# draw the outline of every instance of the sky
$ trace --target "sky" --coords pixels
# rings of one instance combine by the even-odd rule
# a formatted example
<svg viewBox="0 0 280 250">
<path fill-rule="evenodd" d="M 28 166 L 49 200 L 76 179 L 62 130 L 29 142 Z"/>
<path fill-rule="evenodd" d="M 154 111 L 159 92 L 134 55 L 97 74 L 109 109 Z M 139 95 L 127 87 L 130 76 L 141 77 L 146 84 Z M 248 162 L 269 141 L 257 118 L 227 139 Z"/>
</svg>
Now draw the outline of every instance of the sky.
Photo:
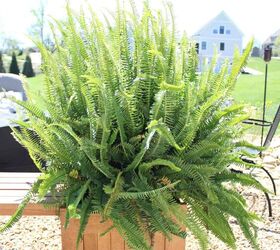
<svg viewBox="0 0 280 250">
<path fill-rule="evenodd" d="M 244 34 L 244 44 L 253 36 L 259 45 L 269 36 L 280 28 L 280 0 L 169 0 L 173 5 L 177 30 L 181 32 L 185 31 L 190 36 L 198 30 L 211 19 L 217 15 L 223 10 L 228 14 Z M 14 38 L 20 41 L 24 45 L 32 45 L 31 41 L 27 38 L 28 30 L 35 20 L 31 12 L 32 9 L 37 9 L 41 0 L 0 0 L 0 36 L 4 34 L 7 37 Z M 66 0 L 44 0 L 47 4 L 47 15 L 57 18 L 63 18 L 65 14 L 65 7 Z M 115 9 L 115 0 L 87 0 L 97 12 Z M 73 9 L 79 9 L 79 6 L 86 0 L 69 0 Z M 160 5 L 161 0 L 150 0 L 155 7 Z M 140 6 L 143 0 L 135 0 L 136 4 Z"/>
</svg>

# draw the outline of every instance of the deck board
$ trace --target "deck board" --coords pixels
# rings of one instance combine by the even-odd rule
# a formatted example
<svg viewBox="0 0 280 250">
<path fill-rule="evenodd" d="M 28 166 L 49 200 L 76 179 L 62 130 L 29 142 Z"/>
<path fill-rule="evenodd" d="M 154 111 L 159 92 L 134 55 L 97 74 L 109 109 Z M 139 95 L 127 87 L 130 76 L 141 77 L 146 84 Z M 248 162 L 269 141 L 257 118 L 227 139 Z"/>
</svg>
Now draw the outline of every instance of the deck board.
<svg viewBox="0 0 280 250">
<path fill-rule="evenodd" d="M 0 179 L 5 177 L 8 178 L 34 178 L 34 179 L 41 175 L 41 173 L 36 173 L 26 172 L 28 173 L 20 172 L 22 173 L 14 172 L 0 172 Z"/>
<path fill-rule="evenodd" d="M 32 177 L 19 178 L 7 177 L 1 177 L 0 175 L 0 184 L 11 183 L 30 183 L 28 184 L 34 183 L 35 180 L 36 182 L 36 178 Z"/>
<path fill-rule="evenodd" d="M 0 181 L 0 190 L 26 190 L 30 189 L 31 185 L 31 183 L 1 183 Z"/>
<path fill-rule="evenodd" d="M 20 197 L 18 198 L 23 197 L 28 193 L 29 189 L 24 189 L 26 190 L 0 190 L 0 197 Z"/>
<path fill-rule="evenodd" d="M 33 182 L 35 182 L 41 173 L 22 173 L 0 172 L 0 216 L 5 215 L 12 215 L 16 210 L 19 204 L 30 189 Z M 49 215 L 58 215 L 58 210 L 53 208 L 51 209 L 47 209 L 41 204 L 28 204 L 24 211 L 23 215 L 35 215 L 33 216 L 42 215 L 44 216 Z M 46 197 L 50 197 L 48 194 Z"/>
<path fill-rule="evenodd" d="M 27 193 L 40 174 L 41 173 L 11 173 L 7 172 L 7 173 L 0 172 L 0 195 L 1 203 L 4 203 L 4 198 L 7 197 L 16 197 L 23 198 Z"/>
<path fill-rule="evenodd" d="M 39 204 L 28 204 L 24 210 L 23 213 L 23 215 L 27 216 L 55 216 L 59 214 L 59 213 L 58 209 L 52 208 L 45 208 L 43 205 Z M 16 210 L 18 206 L 18 204 L 1 204 L 0 202 L 0 216 L 8 216 L 13 214 Z"/>
</svg>

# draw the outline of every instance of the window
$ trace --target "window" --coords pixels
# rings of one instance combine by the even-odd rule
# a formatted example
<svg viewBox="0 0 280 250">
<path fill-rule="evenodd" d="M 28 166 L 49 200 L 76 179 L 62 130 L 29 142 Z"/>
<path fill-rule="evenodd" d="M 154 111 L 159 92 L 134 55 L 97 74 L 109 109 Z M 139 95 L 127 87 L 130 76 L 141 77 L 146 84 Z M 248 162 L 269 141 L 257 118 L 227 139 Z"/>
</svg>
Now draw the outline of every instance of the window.
<svg viewBox="0 0 280 250">
<path fill-rule="evenodd" d="M 230 30 L 226 30 L 226 34 L 230 34 L 232 32 Z"/>
<path fill-rule="evenodd" d="M 220 34 L 224 34 L 224 26 L 220 26 L 219 32 Z"/>
<path fill-rule="evenodd" d="M 225 47 L 225 43 L 223 42 L 221 42 L 220 45 L 220 51 L 224 51 Z"/>
<path fill-rule="evenodd" d="M 204 50 L 206 50 L 207 44 L 204 40 L 201 45 L 201 49 Z"/>
<path fill-rule="evenodd" d="M 213 34 L 218 34 L 218 30 L 216 29 L 214 29 L 213 32 Z"/>
<path fill-rule="evenodd" d="M 195 47 L 196 49 L 197 54 L 199 54 L 199 43 L 196 43 Z"/>
</svg>

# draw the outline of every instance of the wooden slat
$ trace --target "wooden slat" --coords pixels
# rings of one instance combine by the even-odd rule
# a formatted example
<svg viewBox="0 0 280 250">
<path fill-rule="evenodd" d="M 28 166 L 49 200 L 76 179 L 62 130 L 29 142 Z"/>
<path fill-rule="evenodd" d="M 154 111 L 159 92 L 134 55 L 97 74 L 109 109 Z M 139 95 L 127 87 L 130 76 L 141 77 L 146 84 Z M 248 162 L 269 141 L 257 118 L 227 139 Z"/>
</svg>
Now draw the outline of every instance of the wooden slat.
<svg viewBox="0 0 280 250">
<path fill-rule="evenodd" d="M 76 250 L 76 238 L 78 233 L 79 227 L 79 220 L 75 219 L 71 219 L 67 228 L 66 230 L 64 227 L 64 226 L 66 218 L 66 210 L 64 209 L 60 209 L 60 215 L 59 213 L 61 224 L 61 234 L 62 246 L 62 250 Z M 83 242 L 82 240 L 79 245 L 78 250 L 82 250 L 84 249 Z"/>
<path fill-rule="evenodd" d="M 27 194 L 28 190 L 0 190 L 0 197 L 23 197 Z"/>
<path fill-rule="evenodd" d="M 25 196 L 19 195 L 20 196 L 13 195 L 15 196 L 0 196 L 0 204 L 7 204 L 11 203 L 8 201 L 18 201 L 17 203 L 19 204 L 24 197 Z M 54 197 L 50 195 L 52 194 L 47 194 L 46 196 L 45 194 L 45 199 L 43 199 L 47 202 L 51 202 L 50 203 L 54 201 L 53 198 Z M 21 189 L 20 191 L 22 191 Z M 14 193 L 14 190 L 13 191 Z"/>
<path fill-rule="evenodd" d="M 165 249 L 165 239 L 164 235 L 160 233 L 156 233 L 153 240 L 154 242 L 154 248 L 152 249 L 156 250 L 160 250 Z"/>
<path fill-rule="evenodd" d="M 53 216 L 58 215 L 58 210 L 53 208 L 49 209 L 47 209 L 40 204 L 28 204 L 23 213 L 23 215 L 34 216 Z M 12 215 L 16 210 L 18 206 L 18 204 L 0 204 L 0 214 L 1 216 L 6 215 Z"/>
<path fill-rule="evenodd" d="M 111 244 L 110 237 L 110 233 L 108 233 L 102 236 L 99 235 L 98 240 L 98 250 L 111 250 Z M 90 249 L 86 247 L 88 246 L 86 246 L 85 249 Z"/>
<path fill-rule="evenodd" d="M 23 199 L 23 197 L 0 197 L 0 207 L 2 203 L 3 204 L 17 204 L 21 203 L 21 202 Z"/>
<path fill-rule="evenodd" d="M 0 190 L 0 205 L 3 204 L 19 204 L 27 193 L 28 193 L 28 190 Z M 47 202 L 48 200 L 49 202 L 53 199 L 50 193 L 45 196 Z"/>
<path fill-rule="evenodd" d="M 3 178 L 36 178 L 34 179 L 39 178 L 37 177 L 41 175 L 41 173 L 32 173 L 28 172 L 26 173 L 20 172 L 22 173 L 14 172 L 0 172 L 0 179 Z"/>
<path fill-rule="evenodd" d="M 88 235 L 84 235 L 83 240 L 83 250 L 87 249 L 98 250 L 99 250 L 98 245 L 98 234 L 86 234 Z"/>
<path fill-rule="evenodd" d="M 4 183 L 2 184 L 9 183 L 26 183 L 31 184 L 35 182 L 36 180 L 36 178 L 32 177 L 28 177 L 18 178 L 14 177 L 16 178 L 10 177 L 0 177 L 0 183 Z"/>
<path fill-rule="evenodd" d="M 91 230 L 86 230 L 89 228 L 94 228 L 95 233 L 102 233 L 113 225 L 112 221 L 106 221 L 102 223 L 101 224 L 102 219 L 99 214 L 92 214 L 89 219 L 88 222 L 87 227 L 84 233 L 84 234 L 91 233 Z"/>
<path fill-rule="evenodd" d="M 165 250 L 175 250 L 173 249 L 180 250 L 184 250 L 185 248 L 185 239 L 179 238 L 181 237 L 173 236 L 171 241 L 170 241 L 167 239 L 165 239 Z"/>
<path fill-rule="evenodd" d="M 4 183 L 0 182 L 0 190 L 29 190 L 31 187 L 31 185 L 27 183 Z"/>
<path fill-rule="evenodd" d="M 111 239 L 109 240 L 111 240 L 110 244 L 111 246 L 111 250 L 125 250 L 125 242 L 120 235 L 116 229 L 113 229 L 110 233 Z"/>
</svg>

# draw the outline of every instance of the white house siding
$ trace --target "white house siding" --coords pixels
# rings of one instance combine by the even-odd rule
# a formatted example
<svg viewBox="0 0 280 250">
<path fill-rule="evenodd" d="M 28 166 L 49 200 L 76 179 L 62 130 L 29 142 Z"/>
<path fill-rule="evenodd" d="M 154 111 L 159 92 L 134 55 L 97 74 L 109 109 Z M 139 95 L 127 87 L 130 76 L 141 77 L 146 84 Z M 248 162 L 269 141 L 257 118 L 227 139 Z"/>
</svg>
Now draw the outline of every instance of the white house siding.
<svg viewBox="0 0 280 250">
<path fill-rule="evenodd" d="M 40 68 L 42 61 L 41 53 L 39 52 L 32 52 L 30 53 L 29 54 L 30 58 L 31 57 L 33 69 L 34 70 L 36 74 L 41 73 L 41 68 Z"/>
<path fill-rule="evenodd" d="M 209 22 L 192 37 L 199 45 L 199 69 L 201 69 L 205 61 L 205 60 L 210 61 L 214 54 L 216 49 L 219 55 L 219 59 L 218 68 L 221 64 L 225 58 L 232 59 L 234 52 L 235 48 L 238 48 L 241 52 L 242 48 L 242 38 L 243 34 L 242 33 L 228 16 L 225 12 L 221 12 L 220 14 Z M 219 34 L 220 26 L 224 26 L 224 34 Z M 224 51 L 220 50 L 220 43 L 224 43 Z M 213 30 L 216 29 L 218 33 L 214 35 Z M 203 48 L 203 43 L 207 42 L 206 43 L 206 48 Z M 229 30 L 231 34 L 227 34 L 227 30 Z"/>
</svg>

